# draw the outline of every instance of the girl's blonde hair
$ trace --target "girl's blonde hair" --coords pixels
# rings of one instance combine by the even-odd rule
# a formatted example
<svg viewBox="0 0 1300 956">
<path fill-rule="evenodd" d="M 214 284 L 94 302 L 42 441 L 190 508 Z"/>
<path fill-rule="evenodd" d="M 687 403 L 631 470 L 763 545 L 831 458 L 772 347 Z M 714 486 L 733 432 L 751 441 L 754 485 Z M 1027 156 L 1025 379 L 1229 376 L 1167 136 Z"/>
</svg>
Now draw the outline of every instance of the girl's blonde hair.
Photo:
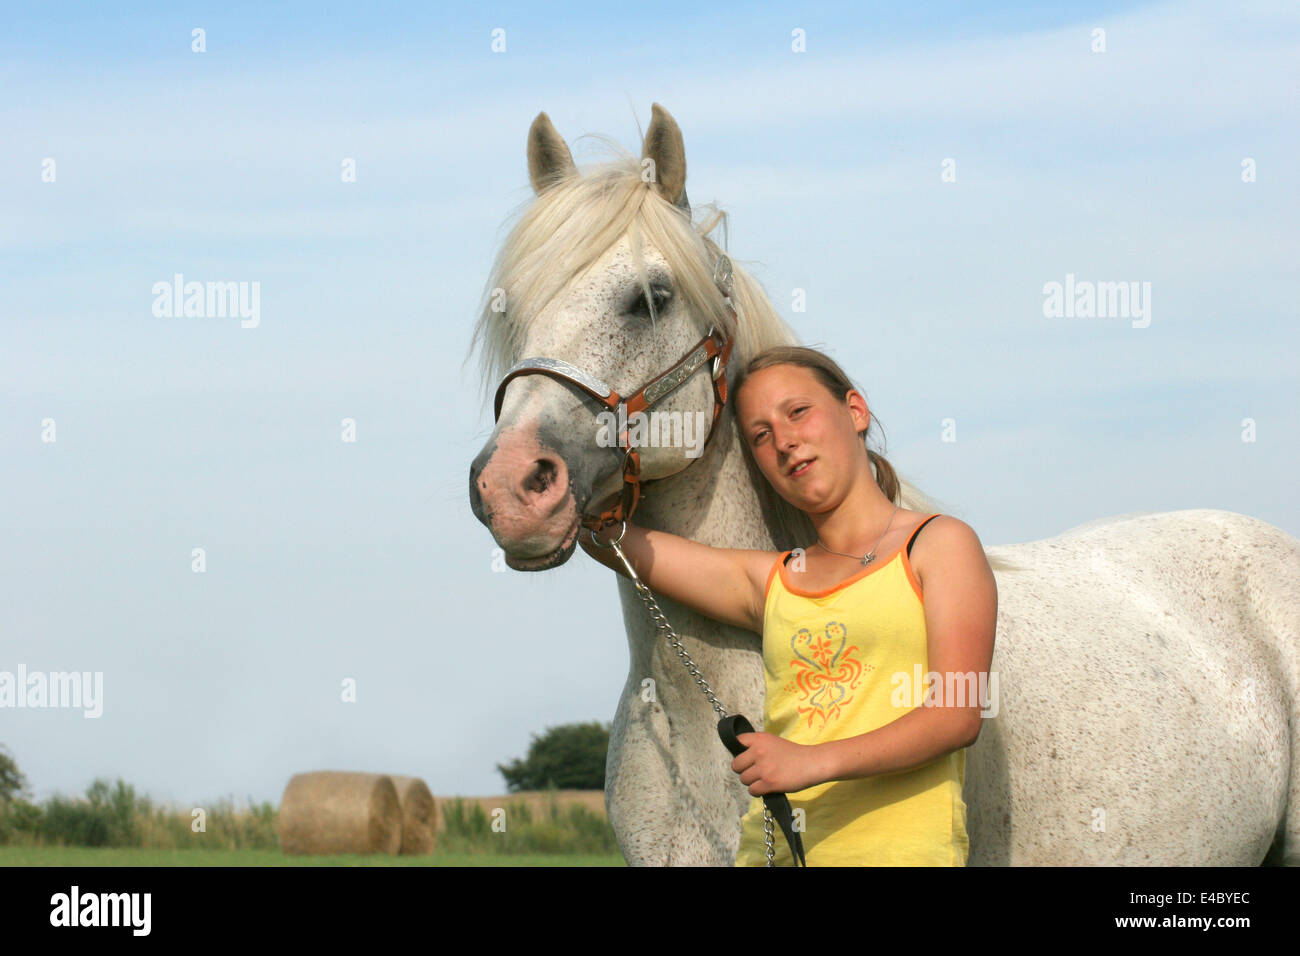
<svg viewBox="0 0 1300 956">
<path fill-rule="evenodd" d="M 809 347 L 783 345 L 769 348 L 754 356 L 743 368 L 732 387 L 737 410 L 739 394 L 744 383 L 752 374 L 762 369 L 780 365 L 793 365 L 809 369 L 829 392 L 842 402 L 850 390 L 860 391 L 837 363 L 826 354 Z M 901 486 L 897 473 L 885 457 L 871 448 L 868 442 L 870 427 L 879 421 L 873 413 L 868 428 L 863 430 L 862 435 L 877 484 L 888 500 L 897 504 L 901 504 Z M 742 439 L 742 444 L 749 450 L 749 442 Z"/>
</svg>

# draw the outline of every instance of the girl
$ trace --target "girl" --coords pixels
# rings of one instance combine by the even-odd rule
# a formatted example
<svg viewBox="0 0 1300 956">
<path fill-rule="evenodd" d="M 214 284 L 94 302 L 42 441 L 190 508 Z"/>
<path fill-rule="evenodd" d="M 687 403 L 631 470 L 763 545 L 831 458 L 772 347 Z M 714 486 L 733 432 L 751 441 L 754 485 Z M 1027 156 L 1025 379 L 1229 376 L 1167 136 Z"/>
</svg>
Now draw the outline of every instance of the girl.
<svg viewBox="0 0 1300 956">
<path fill-rule="evenodd" d="M 979 734 L 981 701 L 992 657 L 997 609 L 996 582 L 976 533 L 960 519 L 901 509 L 898 480 L 890 464 L 865 445 L 870 415 L 864 399 L 833 359 L 813 349 L 781 345 L 757 355 L 740 374 L 732 392 L 741 441 L 775 492 L 809 517 L 818 537 L 806 547 L 784 552 L 712 548 L 689 539 L 628 524 L 620 546 L 650 589 L 718 620 L 762 634 L 766 689 L 763 731 L 739 736 L 746 748 L 731 764 L 750 794 L 736 865 L 766 865 L 761 794 L 786 791 L 797 814 L 804 809 L 803 838 L 808 865 L 965 865 L 969 849 L 964 798 L 964 751 Z M 612 549 L 598 547 L 581 534 L 584 551 L 619 571 Z M 793 862 L 777 829 L 775 847 L 777 865 Z"/>
</svg>

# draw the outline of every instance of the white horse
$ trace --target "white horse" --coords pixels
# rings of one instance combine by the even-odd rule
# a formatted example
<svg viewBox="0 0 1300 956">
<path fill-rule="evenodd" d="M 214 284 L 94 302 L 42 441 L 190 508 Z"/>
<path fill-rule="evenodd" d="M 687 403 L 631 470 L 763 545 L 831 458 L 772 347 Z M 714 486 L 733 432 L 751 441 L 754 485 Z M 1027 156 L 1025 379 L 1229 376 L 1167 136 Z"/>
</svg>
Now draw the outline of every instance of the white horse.
<svg viewBox="0 0 1300 956">
<path fill-rule="evenodd" d="M 1000 591 L 994 670 L 998 675 L 997 709 L 966 756 L 970 865 L 1247 865 L 1300 862 L 1300 767 L 1295 728 L 1300 727 L 1300 542 L 1264 522 L 1227 511 L 1191 510 L 1125 516 L 1091 523 L 1049 540 L 986 549 Z M 724 214 L 695 225 L 686 195 L 684 146 L 676 122 L 655 103 L 641 161 L 631 156 L 578 173 L 567 145 L 542 112 L 529 130 L 527 156 L 535 193 L 498 254 L 471 347 L 482 345 L 485 400 L 514 361 L 533 355 L 561 359 L 609 383 L 625 396 L 669 368 L 715 325 L 736 335 L 729 377 L 762 348 L 797 342 L 753 278 L 735 266 L 734 323 L 712 278 L 720 248 L 707 238 Z M 622 852 L 630 864 L 731 864 L 749 798 L 715 732 L 715 713 L 653 623 L 628 580 L 618 576 L 631 662 L 614 721 L 607 763 L 606 806 Z M 623 451 L 600 443 L 593 397 L 546 374 L 525 374 L 507 383 L 498 423 L 470 469 L 471 504 L 515 569 L 541 570 L 561 564 L 573 553 L 580 518 L 620 490 Z M 681 445 L 640 448 L 646 487 L 636 522 L 718 547 L 783 550 L 815 539 L 807 518 L 775 495 L 740 445 L 730 401 L 699 458 Z M 660 595 L 664 612 L 727 710 L 761 721 L 763 688 L 759 635 L 716 622 Z M 713 396 L 707 364 L 657 406 L 664 411 L 711 414 Z M 927 513 L 944 509 L 903 480 L 902 506 Z"/>
</svg>

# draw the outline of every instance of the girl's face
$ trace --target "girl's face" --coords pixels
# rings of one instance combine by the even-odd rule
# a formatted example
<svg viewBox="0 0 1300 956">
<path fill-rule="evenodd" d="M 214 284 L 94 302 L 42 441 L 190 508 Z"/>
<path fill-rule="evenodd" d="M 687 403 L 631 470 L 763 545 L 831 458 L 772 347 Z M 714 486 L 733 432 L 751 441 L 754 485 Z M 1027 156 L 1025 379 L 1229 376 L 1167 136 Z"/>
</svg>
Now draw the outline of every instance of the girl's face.
<svg viewBox="0 0 1300 956">
<path fill-rule="evenodd" d="M 816 514 L 828 510 L 847 495 L 860 467 L 869 467 L 861 433 L 869 424 L 869 413 L 860 394 L 852 390 L 847 401 L 832 395 L 810 369 L 794 365 L 778 365 L 759 370 L 746 379 L 737 403 L 737 416 L 742 435 L 757 464 L 777 493 L 798 509 Z"/>
</svg>

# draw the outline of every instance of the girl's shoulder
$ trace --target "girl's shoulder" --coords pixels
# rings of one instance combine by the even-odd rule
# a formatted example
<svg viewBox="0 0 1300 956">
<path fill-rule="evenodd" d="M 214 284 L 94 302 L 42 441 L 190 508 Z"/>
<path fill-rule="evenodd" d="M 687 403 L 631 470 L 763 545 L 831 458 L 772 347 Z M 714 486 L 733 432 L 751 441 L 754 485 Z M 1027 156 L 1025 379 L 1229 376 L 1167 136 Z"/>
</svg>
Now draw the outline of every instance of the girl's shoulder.
<svg viewBox="0 0 1300 956">
<path fill-rule="evenodd" d="M 946 569 L 959 569 L 981 565 L 988 567 L 982 543 L 973 528 L 965 522 L 950 515 L 940 514 L 927 521 L 924 515 L 907 533 L 912 545 L 906 559 L 924 590 L 926 572 L 942 572 Z"/>
</svg>

